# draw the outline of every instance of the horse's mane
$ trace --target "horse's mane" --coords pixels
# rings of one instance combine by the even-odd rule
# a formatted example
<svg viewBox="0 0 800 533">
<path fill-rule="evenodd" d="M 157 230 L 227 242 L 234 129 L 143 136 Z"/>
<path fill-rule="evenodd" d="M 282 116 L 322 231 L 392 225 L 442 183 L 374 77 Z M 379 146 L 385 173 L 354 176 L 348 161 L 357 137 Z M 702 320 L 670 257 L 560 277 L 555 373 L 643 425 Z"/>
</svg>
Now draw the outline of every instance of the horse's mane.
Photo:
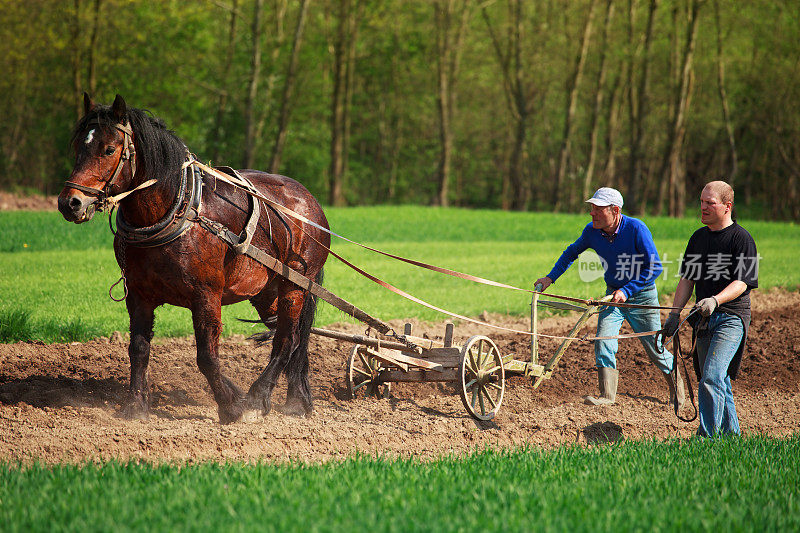
<svg viewBox="0 0 800 533">
<path fill-rule="evenodd" d="M 148 111 L 135 108 L 128 108 L 127 116 L 134 133 L 137 167 L 144 170 L 143 180 L 156 177 L 159 181 L 171 183 L 177 182 L 180 168 L 186 156 L 186 147 L 180 138 L 172 131 L 168 129 L 162 119 L 155 117 Z M 113 128 L 116 122 L 111 106 L 97 105 L 90 112 L 79 120 L 75 127 L 70 145 L 75 146 L 76 139 L 82 138 L 89 127 L 90 123 L 98 122 L 103 129 Z"/>
</svg>

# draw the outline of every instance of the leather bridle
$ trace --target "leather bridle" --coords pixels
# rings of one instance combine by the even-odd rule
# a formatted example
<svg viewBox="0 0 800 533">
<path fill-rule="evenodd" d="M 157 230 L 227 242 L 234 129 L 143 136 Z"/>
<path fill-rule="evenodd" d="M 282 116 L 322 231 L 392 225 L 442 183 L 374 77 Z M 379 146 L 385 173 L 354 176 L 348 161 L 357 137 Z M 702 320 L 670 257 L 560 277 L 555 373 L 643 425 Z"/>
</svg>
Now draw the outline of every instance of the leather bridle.
<svg viewBox="0 0 800 533">
<path fill-rule="evenodd" d="M 123 134 L 123 148 L 115 169 L 112 175 L 105 185 L 102 189 L 81 185 L 71 181 L 66 181 L 65 185 L 97 198 L 92 204 L 98 204 L 98 210 L 101 211 L 107 207 L 112 207 L 120 200 L 132 192 L 146 186 L 152 185 L 154 179 L 144 183 L 135 189 L 116 196 L 110 196 L 110 190 L 120 175 L 125 163 L 130 161 L 131 176 L 133 177 L 136 172 L 136 161 L 135 146 L 133 140 L 133 132 L 129 123 L 124 124 L 118 123 L 113 126 Z M 88 124 L 91 126 L 104 126 L 96 119 Z"/>
</svg>

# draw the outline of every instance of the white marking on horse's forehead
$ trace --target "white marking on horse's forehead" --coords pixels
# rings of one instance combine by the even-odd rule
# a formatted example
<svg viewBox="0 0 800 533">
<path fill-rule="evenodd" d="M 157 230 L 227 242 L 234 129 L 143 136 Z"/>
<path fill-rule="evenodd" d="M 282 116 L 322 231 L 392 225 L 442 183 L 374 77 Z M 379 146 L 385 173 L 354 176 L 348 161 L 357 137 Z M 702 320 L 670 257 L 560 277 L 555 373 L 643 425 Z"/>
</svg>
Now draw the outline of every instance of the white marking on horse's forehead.
<svg viewBox="0 0 800 533">
<path fill-rule="evenodd" d="M 87 144 L 87 145 L 91 143 L 93 139 L 95 131 L 95 129 L 91 129 L 93 130 L 90 130 L 85 140 L 85 144 Z"/>
</svg>

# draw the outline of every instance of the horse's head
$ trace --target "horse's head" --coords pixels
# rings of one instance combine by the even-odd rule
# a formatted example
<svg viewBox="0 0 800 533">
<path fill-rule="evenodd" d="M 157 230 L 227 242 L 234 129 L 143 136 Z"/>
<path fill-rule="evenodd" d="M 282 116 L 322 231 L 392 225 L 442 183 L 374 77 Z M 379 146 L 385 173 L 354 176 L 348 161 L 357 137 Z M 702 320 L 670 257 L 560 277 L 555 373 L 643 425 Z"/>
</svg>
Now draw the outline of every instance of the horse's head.
<svg viewBox="0 0 800 533">
<path fill-rule="evenodd" d="M 70 176 L 58 198 L 58 208 L 66 220 L 78 223 L 86 222 L 92 218 L 96 210 L 102 210 L 108 198 L 129 188 L 136 170 L 136 161 L 132 130 L 130 124 L 127 107 L 123 98 L 118 95 L 111 106 L 97 105 L 84 93 L 84 117 L 79 120 L 74 132 L 72 143 L 75 154 L 75 165 Z"/>
</svg>

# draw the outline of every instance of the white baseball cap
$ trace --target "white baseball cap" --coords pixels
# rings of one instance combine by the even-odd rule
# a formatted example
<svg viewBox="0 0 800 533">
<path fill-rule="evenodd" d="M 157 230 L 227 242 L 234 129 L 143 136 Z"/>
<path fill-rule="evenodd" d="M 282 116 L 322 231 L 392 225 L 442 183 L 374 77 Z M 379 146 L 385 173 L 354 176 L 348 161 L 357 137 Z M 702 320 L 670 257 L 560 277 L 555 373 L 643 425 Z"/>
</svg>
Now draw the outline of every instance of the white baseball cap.
<svg viewBox="0 0 800 533">
<path fill-rule="evenodd" d="M 591 203 L 598 206 L 603 207 L 611 205 L 621 207 L 623 206 L 623 198 L 620 192 L 613 188 L 607 187 L 603 187 L 598 189 L 590 199 L 586 200 L 587 203 Z"/>
</svg>

